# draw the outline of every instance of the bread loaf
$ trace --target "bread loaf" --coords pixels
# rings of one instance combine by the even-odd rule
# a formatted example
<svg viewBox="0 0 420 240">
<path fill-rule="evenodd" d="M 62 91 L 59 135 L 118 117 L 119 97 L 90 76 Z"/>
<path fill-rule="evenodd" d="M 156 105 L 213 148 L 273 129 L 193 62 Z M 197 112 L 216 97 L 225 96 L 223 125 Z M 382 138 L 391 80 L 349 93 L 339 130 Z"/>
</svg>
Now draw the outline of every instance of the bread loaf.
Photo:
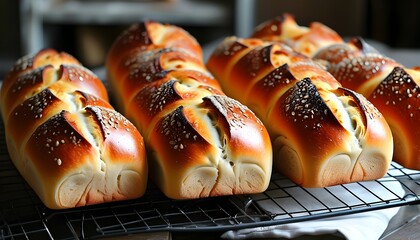
<svg viewBox="0 0 420 240">
<path fill-rule="evenodd" d="M 275 168 L 298 184 L 307 187 L 323 187 L 355 181 L 370 180 L 380 178 L 386 173 L 391 161 L 393 141 L 389 127 L 379 111 L 361 95 L 340 86 L 333 76 L 312 60 L 282 44 L 253 39 L 241 39 L 230 37 L 224 40 L 212 54 L 207 64 L 208 68 L 220 82 L 224 91 L 252 109 L 266 126 L 272 139 Z"/>
<path fill-rule="evenodd" d="M 329 46 L 336 43 L 342 43 L 343 40 L 339 34 L 327 26 L 319 22 L 314 22 L 308 27 L 298 25 L 292 15 L 287 13 L 266 21 L 260 24 L 256 27 L 254 33 L 250 36 L 253 38 L 257 38 L 269 41 L 281 42 L 289 46 L 296 51 L 311 57 L 320 49 L 326 46 Z"/>
<path fill-rule="evenodd" d="M 176 26 L 148 21 L 130 27 L 115 41 L 109 52 L 106 65 L 110 84 L 115 91 L 115 98 L 119 99 L 119 104 L 128 118 L 132 120 L 141 131 L 148 147 L 150 176 L 166 196 L 173 199 L 187 199 L 226 195 L 259 193 L 267 188 L 271 176 L 272 162 L 272 149 L 267 130 L 253 112 L 239 102 L 224 95 L 217 81 L 209 74 L 202 60 L 202 50 L 197 41 L 186 31 Z"/>
<path fill-rule="evenodd" d="M 394 138 L 394 154 L 393 159 L 405 167 L 420 170 L 420 142 L 417 140 L 420 135 L 420 126 L 418 122 L 420 118 L 420 70 L 407 68 L 394 60 L 380 54 L 360 38 L 355 38 L 346 43 L 332 45 L 317 52 L 314 57 L 315 59 L 322 60 L 327 62 L 327 70 L 333 74 L 342 84 L 362 94 L 378 108 L 382 112 L 390 127 Z"/>
<path fill-rule="evenodd" d="M 73 57 L 63 52 L 59 53 L 52 49 L 45 49 L 36 54 L 19 59 L 4 79 L 1 91 L 1 112 L 4 123 L 8 150 L 12 161 L 20 173 L 47 207 L 53 209 L 62 209 L 140 197 L 146 189 L 147 177 L 147 164 L 143 138 L 133 124 L 113 109 L 107 101 L 108 95 L 102 82 L 90 71 L 84 67 Z"/>
<path fill-rule="evenodd" d="M 385 56 L 380 53 L 361 38 L 354 38 L 345 43 L 335 31 L 320 23 L 312 23 L 309 28 L 298 25 L 291 15 L 287 15 L 262 23 L 255 31 L 254 35 L 262 39 L 272 40 L 286 43 L 295 49 L 324 63 L 328 69 L 343 86 L 362 94 L 379 109 L 386 119 L 392 131 L 394 139 L 394 153 L 393 160 L 408 168 L 420 170 L 420 143 L 417 139 L 420 134 L 420 127 L 417 123 L 420 117 L 420 73 L 418 69 L 406 67 L 396 61 Z M 287 29 L 287 31 L 270 31 L 271 28 Z M 311 46 L 309 50 L 301 46 Z"/>
</svg>

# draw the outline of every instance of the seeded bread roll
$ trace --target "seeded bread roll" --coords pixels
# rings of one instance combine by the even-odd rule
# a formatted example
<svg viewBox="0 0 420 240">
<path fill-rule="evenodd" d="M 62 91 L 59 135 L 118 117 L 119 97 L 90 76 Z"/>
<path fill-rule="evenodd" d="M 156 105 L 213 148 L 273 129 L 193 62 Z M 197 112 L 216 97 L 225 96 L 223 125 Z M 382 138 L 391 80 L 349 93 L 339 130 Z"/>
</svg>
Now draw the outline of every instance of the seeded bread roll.
<svg viewBox="0 0 420 240">
<path fill-rule="evenodd" d="M 32 56 L 27 56 L 19 59 L 4 80 L 1 90 L 1 110 L 5 127 L 7 146 L 11 159 L 19 172 L 26 180 L 47 207 L 53 209 L 62 209 L 140 197 L 145 191 L 147 179 L 147 164 L 143 138 L 131 122 L 114 110 L 108 102 L 108 96 L 104 85 L 94 74 L 84 67 L 73 57 L 65 53 L 59 53 L 51 49 L 46 49 Z"/>
<path fill-rule="evenodd" d="M 217 81 L 209 74 L 203 62 L 201 48 L 195 39 L 184 30 L 176 26 L 149 21 L 132 26 L 116 40 L 109 52 L 106 64 L 110 83 L 115 91 L 115 95 L 126 116 L 134 122 L 144 136 L 149 150 L 150 176 L 166 196 L 173 199 L 188 199 L 237 194 L 249 194 L 263 192 L 267 187 L 271 176 L 272 164 L 272 149 L 268 133 L 262 123 L 248 108 L 223 94 Z"/>
<path fill-rule="evenodd" d="M 327 70 L 333 74 L 343 85 L 353 90 L 362 94 L 378 108 L 384 115 L 391 129 L 394 139 L 394 154 L 393 159 L 405 167 L 420 170 L 420 142 L 417 140 L 420 135 L 420 126 L 418 122 L 420 118 L 420 71 L 415 69 L 406 68 L 401 64 L 392 59 L 386 57 L 382 55 L 360 38 L 355 38 L 346 43 L 332 45 L 317 52 L 314 58 L 318 60 L 326 61 Z"/>
<path fill-rule="evenodd" d="M 419 69 L 406 67 L 394 60 L 382 55 L 375 49 L 360 38 L 354 38 L 346 42 L 332 29 L 320 23 L 314 22 L 308 27 L 298 25 L 291 15 L 285 14 L 284 16 L 269 20 L 259 25 L 252 36 L 262 39 L 276 41 L 285 43 L 302 53 L 324 63 L 328 69 L 343 86 L 362 94 L 380 110 L 390 126 L 394 140 L 394 153 L 393 160 L 401 164 L 405 167 L 420 170 L 420 142 L 416 139 L 420 134 L 420 127 L 417 123 L 420 117 L 420 91 L 419 87 L 420 83 Z M 281 31 L 272 31 L 276 29 L 281 29 Z"/>
<path fill-rule="evenodd" d="M 282 173 L 298 184 L 307 187 L 322 187 L 351 182 L 376 179 L 384 176 L 391 162 L 393 141 L 389 127 L 379 111 L 361 95 L 341 87 L 334 77 L 313 61 L 301 54 L 293 51 L 285 45 L 254 39 L 239 39 L 231 36 L 221 43 L 211 56 L 207 64 L 209 69 L 220 82 L 225 92 L 251 108 L 267 127 L 272 139 L 274 155 L 274 166 Z"/>
</svg>

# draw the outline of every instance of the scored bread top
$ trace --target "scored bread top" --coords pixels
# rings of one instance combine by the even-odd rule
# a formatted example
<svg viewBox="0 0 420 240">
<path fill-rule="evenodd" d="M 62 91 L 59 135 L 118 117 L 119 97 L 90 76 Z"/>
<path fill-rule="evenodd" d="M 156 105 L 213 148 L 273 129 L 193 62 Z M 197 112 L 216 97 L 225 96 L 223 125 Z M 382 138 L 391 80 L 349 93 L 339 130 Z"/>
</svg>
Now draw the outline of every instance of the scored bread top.
<svg viewBox="0 0 420 240">
<path fill-rule="evenodd" d="M 150 176 L 163 192 L 170 198 L 183 199 L 262 192 L 267 188 L 271 176 L 272 152 L 270 140 L 266 129 L 253 112 L 240 103 L 224 95 L 218 82 L 207 70 L 202 59 L 202 50 L 195 38 L 177 26 L 148 21 L 133 26 L 123 33 L 114 43 L 108 54 L 107 62 L 108 78 L 113 88 L 120 107 L 128 118 L 133 121 L 143 134 L 150 151 Z"/>
<path fill-rule="evenodd" d="M 26 56 L 17 61 L 6 77 L 1 90 L 1 106 L 8 150 L 12 161 L 21 174 L 48 208 L 57 209 L 70 208 L 119 200 L 138 198 L 145 192 L 147 180 L 147 165 L 143 139 L 134 125 L 114 109 L 108 102 L 108 95 L 104 85 L 99 78 L 70 55 L 50 49 L 45 49 L 32 56 Z"/>
<path fill-rule="evenodd" d="M 233 37 L 227 37 L 210 56 L 207 66 L 220 82 L 223 89 L 229 94 L 248 106 L 261 118 L 268 130 L 272 139 L 274 154 L 274 164 L 277 169 L 297 183 L 307 187 L 321 187 L 356 181 L 380 178 L 385 174 L 391 161 L 393 140 L 388 125 L 377 109 L 361 95 L 341 87 L 340 83 L 326 70 L 324 66 L 283 44 L 254 38 L 244 39 Z"/>
</svg>

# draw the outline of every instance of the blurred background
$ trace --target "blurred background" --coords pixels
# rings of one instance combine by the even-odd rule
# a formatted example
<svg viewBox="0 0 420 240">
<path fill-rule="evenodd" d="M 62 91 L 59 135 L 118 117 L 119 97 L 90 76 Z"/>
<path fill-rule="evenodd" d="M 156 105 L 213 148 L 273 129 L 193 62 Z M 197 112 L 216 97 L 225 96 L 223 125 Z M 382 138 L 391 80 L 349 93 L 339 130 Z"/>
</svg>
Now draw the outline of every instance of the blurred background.
<svg viewBox="0 0 420 240">
<path fill-rule="evenodd" d="M 111 0 L 0 0 L 0 80 L 16 60 L 23 55 L 35 52 L 43 48 L 49 47 L 68 52 L 76 57 L 86 66 L 92 68 L 102 66 L 108 49 L 117 36 L 130 24 L 149 19 L 179 25 L 191 33 L 202 44 L 206 57 L 224 37 L 231 35 L 246 37 L 250 35 L 256 25 L 264 21 L 287 12 L 293 14 L 300 25 L 306 25 L 314 21 L 319 21 L 334 29 L 343 37 L 361 36 L 375 42 L 384 49 L 392 50 L 397 49 L 403 54 L 402 60 L 408 59 L 409 64 L 420 65 L 420 1 L 412 0 L 316 0 L 188 0 L 125 0 L 121 1 Z"/>
</svg>

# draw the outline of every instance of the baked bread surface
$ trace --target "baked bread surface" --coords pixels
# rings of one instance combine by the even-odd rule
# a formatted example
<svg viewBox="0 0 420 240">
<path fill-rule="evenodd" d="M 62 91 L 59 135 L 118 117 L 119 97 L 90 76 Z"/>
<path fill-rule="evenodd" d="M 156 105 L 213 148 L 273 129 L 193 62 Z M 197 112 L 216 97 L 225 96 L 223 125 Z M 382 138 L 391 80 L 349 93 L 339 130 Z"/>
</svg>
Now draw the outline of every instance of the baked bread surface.
<svg viewBox="0 0 420 240">
<path fill-rule="evenodd" d="M 108 54 L 107 63 L 108 79 L 115 90 L 115 95 L 123 112 L 141 130 L 149 150 L 150 176 L 166 196 L 175 199 L 188 199 L 237 194 L 249 194 L 262 192 L 267 188 L 271 176 L 272 164 L 272 148 L 267 129 L 251 110 L 223 93 L 218 82 L 208 71 L 203 62 L 201 48 L 196 39 L 183 29 L 173 25 L 147 21 L 130 27 L 115 41 Z"/>
<path fill-rule="evenodd" d="M 382 114 L 362 95 L 343 87 L 324 67 L 302 54 L 283 44 L 252 38 L 244 39 L 228 36 L 211 55 L 207 65 L 209 69 L 220 82 L 225 92 L 248 106 L 258 115 L 269 131 L 273 145 L 275 168 L 295 182 L 306 187 L 322 187 L 351 182 L 376 179 L 384 176 L 391 162 L 393 141 L 390 129 Z"/>
<path fill-rule="evenodd" d="M 67 53 L 60 53 L 52 49 L 45 49 L 32 56 L 26 56 L 18 60 L 4 80 L 1 91 L 1 109 L 5 130 L 7 145 L 10 157 L 17 169 L 47 207 L 54 209 L 62 209 L 140 197 L 144 194 L 147 182 L 147 161 L 143 138 L 133 124 L 112 108 L 108 101 L 107 91 L 99 78 Z"/>
</svg>

